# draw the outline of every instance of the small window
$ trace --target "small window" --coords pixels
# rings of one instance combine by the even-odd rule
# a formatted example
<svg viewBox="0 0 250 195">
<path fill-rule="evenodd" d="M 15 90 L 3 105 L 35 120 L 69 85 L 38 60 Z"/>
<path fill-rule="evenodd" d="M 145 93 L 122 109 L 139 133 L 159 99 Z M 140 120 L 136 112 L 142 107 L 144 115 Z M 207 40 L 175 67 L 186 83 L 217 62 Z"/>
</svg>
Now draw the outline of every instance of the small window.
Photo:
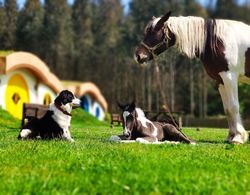
<svg viewBox="0 0 250 195">
<path fill-rule="evenodd" d="M 50 94 L 45 94 L 43 101 L 44 106 L 45 105 L 49 105 L 52 101 L 52 98 L 51 98 Z"/>
<path fill-rule="evenodd" d="M 18 103 L 21 98 L 19 94 L 18 93 L 14 93 L 12 97 L 12 99 L 14 103 L 14 104 L 18 104 Z"/>
<path fill-rule="evenodd" d="M 96 107 L 95 110 L 95 114 L 96 118 L 98 118 L 99 119 L 101 112 L 99 107 Z"/>
</svg>

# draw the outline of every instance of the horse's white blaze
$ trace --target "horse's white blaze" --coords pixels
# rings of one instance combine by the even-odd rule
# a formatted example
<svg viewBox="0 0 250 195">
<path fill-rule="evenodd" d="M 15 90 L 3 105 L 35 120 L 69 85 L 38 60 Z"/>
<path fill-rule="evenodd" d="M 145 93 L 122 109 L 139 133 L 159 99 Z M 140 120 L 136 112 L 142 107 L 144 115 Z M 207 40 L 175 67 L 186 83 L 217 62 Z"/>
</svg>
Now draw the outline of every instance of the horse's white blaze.
<svg viewBox="0 0 250 195">
<path fill-rule="evenodd" d="M 137 117 L 138 115 L 137 120 L 141 122 L 142 126 L 143 126 L 147 128 L 148 128 L 147 123 L 151 124 L 153 126 L 154 130 L 152 134 L 154 137 L 157 137 L 157 129 L 153 123 L 149 120 L 146 118 L 144 113 L 140 108 L 136 108 L 137 115 Z"/>
<path fill-rule="evenodd" d="M 124 128 L 124 134 L 127 135 L 128 135 L 130 131 L 131 130 L 127 129 L 126 124 L 126 119 L 128 115 L 129 117 L 130 113 L 128 111 L 124 111 L 123 113 L 124 125 L 125 123 Z"/>
</svg>

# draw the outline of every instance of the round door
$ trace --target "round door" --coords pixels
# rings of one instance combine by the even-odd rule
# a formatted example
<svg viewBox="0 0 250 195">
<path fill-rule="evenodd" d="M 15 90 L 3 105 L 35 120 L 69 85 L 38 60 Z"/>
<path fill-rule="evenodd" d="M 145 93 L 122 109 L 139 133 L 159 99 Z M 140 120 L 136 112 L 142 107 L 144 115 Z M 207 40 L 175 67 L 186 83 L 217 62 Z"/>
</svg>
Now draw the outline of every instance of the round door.
<svg viewBox="0 0 250 195">
<path fill-rule="evenodd" d="M 22 76 L 18 74 L 14 74 L 9 80 L 7 86 L 6 93 L 5 97 L 6 109 L 10 114 L 19 119 L 22 119 L 22 115 L 23 103 L 29 103 L 29 91 L 26 82 Z"/>
</svg>

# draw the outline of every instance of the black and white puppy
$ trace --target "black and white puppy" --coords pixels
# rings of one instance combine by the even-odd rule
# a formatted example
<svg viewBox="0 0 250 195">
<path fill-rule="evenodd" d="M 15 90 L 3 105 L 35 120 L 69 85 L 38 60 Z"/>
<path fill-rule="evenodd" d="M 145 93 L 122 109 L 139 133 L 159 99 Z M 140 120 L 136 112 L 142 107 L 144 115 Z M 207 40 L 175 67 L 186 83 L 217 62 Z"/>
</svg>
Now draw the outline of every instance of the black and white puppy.
<svg viewBox="0 0 250 195">
<path fill-rule="evenodd" d="M 41 119 L 36 119 L 36 118 L 31 120 L 26 124 L 24 126 L 21 130 L 19 134 L 18 139 L 34 139 L 38 138 L 45 139 L 53 139 L 55 138 L 60 139 L 64 139 L 72 142 L 74 141 L 71 136 L 70 131 L 71 112 L 73 108 L 79 107 L 81 101 L 73 95 L 73 93 L 67 90 L 63 90 L 56 98 L 52 104 L 50 104 L 49 108 L 45 115 Z"/>
</svg>

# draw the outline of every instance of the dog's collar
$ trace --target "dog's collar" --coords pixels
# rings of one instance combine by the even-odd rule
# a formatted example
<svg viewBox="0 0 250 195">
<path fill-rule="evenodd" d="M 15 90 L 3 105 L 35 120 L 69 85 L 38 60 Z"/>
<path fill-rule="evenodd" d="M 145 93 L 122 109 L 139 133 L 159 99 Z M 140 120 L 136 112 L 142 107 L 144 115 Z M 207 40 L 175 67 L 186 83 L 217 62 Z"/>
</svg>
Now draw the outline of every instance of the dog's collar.
<svg viewBox="0 0 250 195">
<path fill-rule="evenodd" d="M 66 115 L 71 116 L 73 116 L 71 114 L 61 108 L 58 104 L 54 103 L 54 104 L 56 107 L 58 109 Z"/>
</svg>

